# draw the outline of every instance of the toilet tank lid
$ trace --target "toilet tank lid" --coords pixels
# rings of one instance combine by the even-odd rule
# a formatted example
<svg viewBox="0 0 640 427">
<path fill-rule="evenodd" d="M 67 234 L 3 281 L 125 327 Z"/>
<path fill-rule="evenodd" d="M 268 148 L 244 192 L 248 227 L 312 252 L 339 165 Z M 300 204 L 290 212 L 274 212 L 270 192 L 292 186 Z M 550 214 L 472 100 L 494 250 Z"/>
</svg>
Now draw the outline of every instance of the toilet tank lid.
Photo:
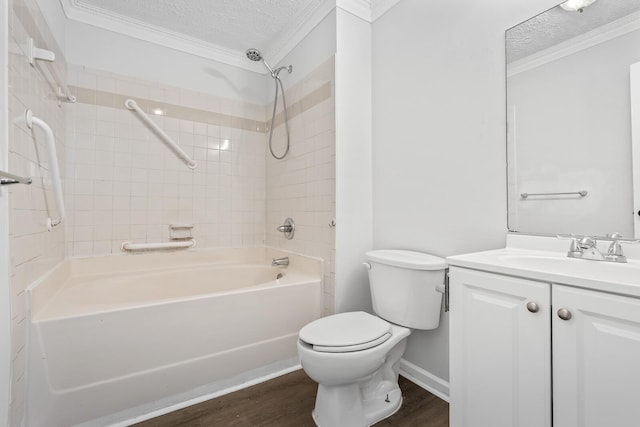
<svg viewBox="0 0 640 427">
<path fill-rule="evenodd" d="M 370 261 L 402 268 L 421 270 L 441 270 L 446 268 L 447 264 L 445 259 L 440 257 L 428 254 L 405 250 L 373 250 L 365 253 L 365 258 Z"/>
</svg>

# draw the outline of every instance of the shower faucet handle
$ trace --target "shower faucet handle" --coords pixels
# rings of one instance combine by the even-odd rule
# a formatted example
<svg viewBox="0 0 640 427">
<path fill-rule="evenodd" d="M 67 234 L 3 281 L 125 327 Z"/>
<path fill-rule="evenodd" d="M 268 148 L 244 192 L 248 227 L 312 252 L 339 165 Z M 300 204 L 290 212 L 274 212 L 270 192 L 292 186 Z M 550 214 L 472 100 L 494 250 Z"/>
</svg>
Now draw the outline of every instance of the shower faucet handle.
<svg viewBox="0 0 640 427">
<path fill-rule="evenodd" d="M 292 218 L 286 218 L 286 219 L 283 225 L 277 227 L 277 231 L 284 233 L 285 237 L 286 238 L 290 240 L 293 239 L 295 232 L 295 224 Z"/>
</svg>

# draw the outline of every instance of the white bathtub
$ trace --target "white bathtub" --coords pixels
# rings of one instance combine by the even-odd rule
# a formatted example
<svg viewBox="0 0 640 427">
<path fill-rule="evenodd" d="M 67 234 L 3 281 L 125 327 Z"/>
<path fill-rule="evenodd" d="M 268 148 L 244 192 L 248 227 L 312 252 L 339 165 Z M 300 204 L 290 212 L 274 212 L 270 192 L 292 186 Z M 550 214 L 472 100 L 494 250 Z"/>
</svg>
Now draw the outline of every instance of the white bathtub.
<svg viewBox="0 0 640 427">
<path fill-rule="evenodd" d="M 267 376 L 297 365 L 296 341 L 298 330 L 307 323 L 319 317 L 321 312 L 321 261 L 261 248 L 237 250 L 206 250 L 175 253 L 109 257 L 66 261 L 30 291 L 28 426 L 108 425 L 128 420 Z M 290 267 L 276 268 L 270 266 L 271 257 L 290 256 Z"/>
</svg>

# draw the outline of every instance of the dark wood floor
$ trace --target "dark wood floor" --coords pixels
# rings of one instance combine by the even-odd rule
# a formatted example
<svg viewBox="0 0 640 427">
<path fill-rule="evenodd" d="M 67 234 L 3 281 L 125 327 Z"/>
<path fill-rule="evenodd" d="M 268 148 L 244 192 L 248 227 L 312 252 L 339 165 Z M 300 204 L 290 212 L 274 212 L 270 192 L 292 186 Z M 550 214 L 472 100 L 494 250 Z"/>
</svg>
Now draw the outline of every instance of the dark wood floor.
<svg viewBox="0 0 640 427">
<path fill-rule="evenodd" d="M 220 426 L 251 427 L 255 426 L 288 427 L 315 427 L 310 414 L 314 406 L 317 384 L 307 377 L 304 371 L 300 370 L 263 383 L 152 419 L 136 424 L 137 427 L 203 427 Z M 377 427 L 449 427 L 448 404 L 401 376 L 399 383 L 405 399 L 400 410 L 392 416 L 376 424 Z"/>
</svg>

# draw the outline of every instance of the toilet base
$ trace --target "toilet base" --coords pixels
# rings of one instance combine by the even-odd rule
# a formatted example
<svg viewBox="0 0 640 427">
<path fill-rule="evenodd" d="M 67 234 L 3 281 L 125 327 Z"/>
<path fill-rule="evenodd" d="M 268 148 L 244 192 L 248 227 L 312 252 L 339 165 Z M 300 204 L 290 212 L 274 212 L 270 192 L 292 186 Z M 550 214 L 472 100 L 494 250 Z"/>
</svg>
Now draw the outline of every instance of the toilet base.
<svg viewBox="0 0 640 427">
<path fill-rule="evenodd" d="M 330 387 L 319 384 L 316 399 L 316 404 L 312 414 L 313 420 L 318 427 L 365 427 L 370 426 L 392 415 L 399 410 L 402 404 L 402 394 L 397 382 L 387 381 L 377 382 L 375 390 L 364 397 L 362 384 L 354 384 Z"/>
</svg>

